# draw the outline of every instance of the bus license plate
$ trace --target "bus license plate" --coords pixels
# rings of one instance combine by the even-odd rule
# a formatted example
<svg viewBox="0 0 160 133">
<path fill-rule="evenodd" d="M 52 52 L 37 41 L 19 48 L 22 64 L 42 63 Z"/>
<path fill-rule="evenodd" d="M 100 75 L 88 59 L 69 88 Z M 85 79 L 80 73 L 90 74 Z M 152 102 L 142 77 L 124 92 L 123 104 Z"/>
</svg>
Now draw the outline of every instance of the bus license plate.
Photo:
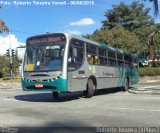
<svg viewBox="0 0 160 133">
<path fill-rule="evenodd" d="M 43 84 L 35 84 L 35 87 L 38 88 L 43 88 Z"/>
</svg>

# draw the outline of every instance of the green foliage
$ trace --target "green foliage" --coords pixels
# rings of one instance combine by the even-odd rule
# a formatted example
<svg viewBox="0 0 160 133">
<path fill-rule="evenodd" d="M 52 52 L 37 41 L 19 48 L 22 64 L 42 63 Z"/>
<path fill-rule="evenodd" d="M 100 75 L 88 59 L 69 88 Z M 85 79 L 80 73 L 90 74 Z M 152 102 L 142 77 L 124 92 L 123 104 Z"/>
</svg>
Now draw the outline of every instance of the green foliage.
<svg viewBox="0 0 160 133">
<path fill-rule="evenodd" d="M 135 34 L 136 33 L 130 32 L 122 27 L 122 26 L 119 25 L 115 27 L 110 30 L 109 29 L 105 29 L 97 30 L 90 38 L 90 39 L 100 42 L 104 42 L 102 43 L 108 44 L 114 47 L 122 49 L 129 52 L 134 53 L 141 52 L 142 49 L 143 51 L 143 46 L 138 38 Z"/>
<path fill-rule="evenodd" d="M 9 32 L 9 29 L 3 20 L 0 18 L 0 33 L 7 32 Z M 2 6 L 0 3 L 0 8 L 1 10 Z"/>
<path fill-rule="evenodd" d="M 156 49 L 160 52 L 160 31 L 158 31 L 154 36 L 154 41 Z M 158 29 L 160 29 L 160 24 L 156 24 L 156 29 L 160 30 Z M 159 54 L 160 56 L 160 53 Z"/>
<path fill-rule="evenodd" d="M 152 65 L 150 66 L 155 67 L 160 67 L 160 61 L 153 61 L 149 63 Z"/>
<path fill-rule="evenodd" d="M 0 56 L 0 78 L 4 76 L 6 76 L 9 71 L 9 68 L 7 67 L 9 64 L 8 59 L 4 56 Z"/>
<path fill-rule="evenodd" d="M 113 5 L 111 10 L 109 10 L 106 12 L 105 13 L 106 20 L 102 21 L 103 25 L 103 29 L 104 28 L 110 29 L 120 24 L 125 28 L 130 31 L 134 31 L 133 30 L 138 28 L 142 26 L 146 26 L 147 27 L 153 24 L 153 20 L 151 16 L 149 14 L 148 16 L 150 9 L 148 8 L 144 8 L 144 4 L 141 3 L 137 1 L 135 1 L 130 5 L 128 5 L 123 2 L 122 2 L 118 5 Z"/>
<path fill-rule="evenodd" d="M 4 56 L 0 56 L 0 78 L 5 77 L 8 75 L 9 75 L 10 70 L 9 66 L 10 62 L 8 57 Z M 18 59 L 17 58 L 13 58 L 13 73 L 17 73 L 15 72 L 18 71 L 19 65 L 20 63 Z"/>
<path fill-rule="evenodd" d="M 0 19 L 0 33 L 5 32 L 9 32 L 9 29 L 6 25 L 2 19 Z"/>
<path fill-rule="evenodd" d="M 160 67 L 143 67 L 145 68 L 140 68 L 140 76 L 159 76 L 160 74 Z"/>
<path fill-rule="evenodd" d="M 155 30 L 151 30 L 153 29 L 150 27 L 142 26 L 138 28 L 133 30 L 133 31 L 137 36 L 143 45 L 144 47 L 144 49 L 148 49 L 147 43 L 149 35 Z"/>
</svg>

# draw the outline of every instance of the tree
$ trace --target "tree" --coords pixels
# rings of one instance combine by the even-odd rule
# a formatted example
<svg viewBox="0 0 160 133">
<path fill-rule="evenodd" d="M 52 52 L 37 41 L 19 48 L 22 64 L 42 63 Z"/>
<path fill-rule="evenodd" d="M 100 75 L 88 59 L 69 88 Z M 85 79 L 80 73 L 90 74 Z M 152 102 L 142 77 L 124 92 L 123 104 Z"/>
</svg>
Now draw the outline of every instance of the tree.
<svg viewBox="0 0 160 133">
<path fill-rule="evenodd" d="M 156 30 L 150 34 L 148 38 L 148 42 L 149 56 L 149 60 L 155 60 L 156 55 L 154 54 L 156 54 L 155 51 L 156 45 L 155 44 L 154 37 L 158 37 L 155 35 L 158 35 L 160 32 L 160 30 Z M 159 46 L 158 44 L 157 47 Z M 158 50 L 157 52 L 159 52 Z"/>
<path fill-rule="evenodd" d="M 153 24 L 153 20 L 151 16 L 149 14 L 150 8 L 144 8 L 144 4 L 141 3 L 137 1 L 134 1 L 131 5 L 127 5 L 123 2 L 122 2 L 118 5 L 113 5 L 111 10 L 109 10 L 106 12 L 105 13 L 106 20 L 102 21 L 103 27 L 104 28 L 111 29 L 117 25 L 121 25 L 126 29 L 130 31 L 132 31 L 139 27 L 144 26 L 148 27 Z"/>
<path fill-rule="evenodd" d="M 0 33 L 5 32 L 9 32 L 9 29 L 6 25 L 2 19 L 0 19 Z"/>
<path fill-rule="evenodd" d="M 135 53 L 143 51 L 143 46 L 139 39 L 138 38 L 135 34 L 136 33 L 130 32 L 123 27 L 119 25 L 111 29 L 102 29 L 98 30 L 92 35 L 91 35 L 90 39 L 100 42 L 102 42 L 106 44 L 108 44 L 116 48 L 119 48 L 132 53 Z"/>
<path fill-rule="evenodd" d="M 4 21 L 0 18 L 0 33 L 5 32 L 9 32 L 9 29 L 6 25 Z M 2 8 L 1 4 L 0 6 L 0 10 Z"/>
<path fill-rule="evenodd" d="M 0 56 L 0 78 L 7 76 L 10 72 L 10 63 L 9 58 L 3 55 L 4 56 Z M 12 66 L 13 66 L 12 71 L 13 69 L 13 73 L 14 73 L 18 72 L 16 71 L 20 69 L 19 68 L 20 60 L 16 57 L 14 57 L 12 61 L 13 61 Z"/>
<path fill-rule="evenodd" d="M 9 64 L 9 61 L 6 56 L 0 56 L 0 78 L 2 78 L 2 77 L 7 75 L 9 72 L 9 66 L 8 68 Z"/>
</svg>

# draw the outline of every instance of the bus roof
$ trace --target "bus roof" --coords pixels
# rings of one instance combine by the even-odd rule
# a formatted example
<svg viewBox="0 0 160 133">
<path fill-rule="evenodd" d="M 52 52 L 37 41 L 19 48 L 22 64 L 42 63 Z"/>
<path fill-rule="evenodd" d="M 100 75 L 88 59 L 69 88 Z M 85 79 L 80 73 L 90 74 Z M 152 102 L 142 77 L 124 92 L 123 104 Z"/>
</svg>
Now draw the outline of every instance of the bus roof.
<svg viewBox="0 0 160 133">
<path fill-rule="evenodd" d="M 100 47 L 112 50 L 118 53 L 121 53 L 127 55 L 134 55 L 130 53 L 122 50 L 118 48 L 114 48 L 111 46 L 110 46 L 107 44 L 94 41 L 84 38 L 81 36 L 75 35 L 71 33 L 64 33 L 65 35 L 71 37 L 69 38 L 73 38 L 73 37 L 77 39 L 83 40 L 84 41 L 95 45 Z"/>
<path fill-rule="evenodd" d="M 77 35 L 67 32 L 62 32 L 60 33 L 49 33 L 38 35 L 32 36 L 27 39 L 28 40 L 29 39 L 36 38 L 40 37 L 53 35 L 56 34 L 63 34 L 67 37 L 71 39 L 71 38 L 75 38 L 89 43 L 100 47 L 102 48 L 109 49 L 118 53 L 121 53 L 127 55 L 134 55 L 130 53 L 122 50 L 118 48 L 114 48 L 111 46 L 110 46 L 107 44 L 94 41 L 84 38 L 81 36 Z"/>
</svg>

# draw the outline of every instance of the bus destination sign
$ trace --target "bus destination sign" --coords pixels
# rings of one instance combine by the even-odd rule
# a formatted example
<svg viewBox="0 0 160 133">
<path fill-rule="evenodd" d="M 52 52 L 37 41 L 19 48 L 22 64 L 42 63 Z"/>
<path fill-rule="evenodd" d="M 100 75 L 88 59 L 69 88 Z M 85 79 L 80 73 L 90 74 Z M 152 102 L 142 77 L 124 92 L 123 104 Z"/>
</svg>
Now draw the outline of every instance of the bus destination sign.
<svg viewBox="0 0 160 133">
<path fill-rule="evenodd" d="M 61 36 L 48 36 L 50 37 L 45 37 L 37 38 L 29 39 L 27 42 L 27 44 L 39 44 L 51 42 L 57 42 L 62 41 Z"/>
</svg>

